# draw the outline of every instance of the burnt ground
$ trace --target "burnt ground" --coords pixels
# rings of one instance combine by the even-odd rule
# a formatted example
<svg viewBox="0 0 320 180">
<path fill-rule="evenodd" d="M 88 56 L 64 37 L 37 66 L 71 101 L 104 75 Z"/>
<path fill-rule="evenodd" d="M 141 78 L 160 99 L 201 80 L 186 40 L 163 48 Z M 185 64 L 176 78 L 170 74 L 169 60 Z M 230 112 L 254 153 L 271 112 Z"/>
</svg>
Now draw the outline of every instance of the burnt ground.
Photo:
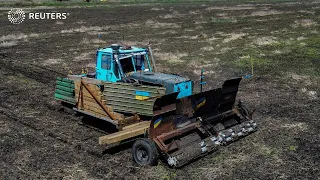
<svg viewBox="0 0 320 180">
<path fill-rule="evenodd" d="M 27 7 L 22 9 L 28 12 L 66 12 L 70 14 L 66 20 L 25 20 L 22 24 L 14 25 L 7 20 L 7 13 L 10 8 L 1 7 L 0 14 L 1 34 L 0 43 L 0 179 L 195 179 L 319 179 L 320 141 L 319 129 L 320 103 L 319 99 L 320 89 L 320 40 L 319 35 L 320 5 L 317 1 L 299 2 L 277 2 L 271 3 L 235 3 L 219 2 L 215 3 L 155 4 L 102 5 L 90 7 Z M 219 150 L 180 169 L 172 169 L 160 161 L 158 166 L 150 167 L 138 167 L 132 160 L 129 146 L 116 147 L 114 153 L 105 152 L 106 147 L 98 145 L 98 137 L 104 134 L 81 122 L 81 117 L 77 117 L 61 110 L 58 103 L 53 100 L 54 87 L 56 76 L 65 76 L 69 70 L 79 74 L 82 66 L 94 70 L 96 48 L 105 46 L 116 42 L 129 45 L 145 45 L 151 42 L 159 70 L 166 72 L 171 72 L 187 76 L 196 82 L 195 92 L 200 89 L 197 85 L 201 68 L 206 68 L 207 89 L 218 87 L 228 78 L 251 73 L 251 61 L 254 66 L 254 76 L 241 82 L 238 97 L 256 109 L 255 118 L 260 127 L 258 132 Z"/>
</svg>

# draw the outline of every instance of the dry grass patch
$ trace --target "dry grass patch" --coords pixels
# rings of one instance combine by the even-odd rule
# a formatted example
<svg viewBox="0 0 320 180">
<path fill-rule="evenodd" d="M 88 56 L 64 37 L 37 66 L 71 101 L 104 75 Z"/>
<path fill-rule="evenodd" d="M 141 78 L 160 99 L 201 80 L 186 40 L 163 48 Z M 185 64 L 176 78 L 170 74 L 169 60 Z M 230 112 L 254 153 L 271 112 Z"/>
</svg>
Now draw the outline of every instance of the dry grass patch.
<svg viewBox="0 0 320 180">
<path fill-rule="evenodd" d="M 10 132 L 11 132 L 11 130 L 8 124 L 4 121 L 0 120 L 0 135 L 6 134 Z"/>
<path fill-rule="evenodd" d="M 163 34 L 161 35 L 170 34 L 176 34 L 177 32 L 173 30 L 169 30 L 165 31 L 157 33 L 158 34 Z"/>
<path fill-rule="evenodd" d="M 193 73 L 198 76 L 202 75 L 201 74 L 202 69 L 206 70 L 205 71 L 204 74 L 207 75 L 211 75 L 219 73 L 221 71 L 217 71 L 216 68 L 220 66 L 219 61 L 220 63 L 220 59 L 215 57 L 210 61 L 202 61 L 202 59 L 198 59 L 191 61 L 193 62 L 188 63 L 188 68 L 189 66 L 192 70 L 193 68 Z M 211 70 L 211 69 L 215 69 L 215 70 Z"/>
<path fill-rule="evenodd" d="M 16 41 L 4 41 L 0 43 L 0 47 L 9 47 L 14 46 L 18 44 Z"/>
<path fill-rule="evenodd" d="M 63 59 L 49 59 L 45 61 L 44 60 L 43 65 L 52 65 L 60 63 L 62 60 Z"/>
<path fill-rule="evenodd" d="M 262 16 L 277 15 L 285 13 L 283 11 L 271 10 L 262 10 L 258 11 L 255 11 L 250 14 L 250 16 Z"/>
<path fill-rule="evenodd" d="M 96 39 L 89 39 L 85 38 L 79 43 L 82 44 L 97 44 L 106 43 L 106 41 L 100 39 L 94 38 Z"/>
<path fill-rule="evenodd" d="M 293 73 L 289 73 L 288 76 L 290 77 L 296 81 L 297 81 L 297 83 L 301 84 L 301 83 L 307 86 L 313 85 L 317 85 L 318 84 L 316 80 L 312 81 L 311 77 L 306 75 L 300 75 Z"/>
<path fill-rule="evenodd" d="M 255 9 L 254 7 L 246 6 L 248 7 L 244 6 L 216 6 L 212 7 L 209 7 L 204 10 L 210 11 L 221 10 L 231 11 L 244 10 L 248 10 Z"/>
<path fill-rule="evenodd" d="M 108 30 L 111 28 L 108 26 L 103 26 L 105 27 L 97 26 L 88 26 L 90 27 L 85 26 L 81 26 L 80 28 L 69 29 L 65 30 L 61 30 L 61 33 L 68 33 L 83 32 L 88 32 L 97 31 Z"/>
<path fill-rule="evenodd" d="M 307 14 L 315 15 L 315 11 L 301 10 L 297 12 Z"/>
<path fill-rule="evenodd" d="M 26 39 L 28 36 L 22 33 L 18 34 L 13 34 L 5 35 L 0 37 L 0 41 L 13 41 L 17 40 Z"/>
<path fill-rule="evenodd" d="M 204 51 L 213 51 L 214 49 L 214 47 L 210 46 L 204 46 L 206 47 L 202 47 L 201 50 Z"/>
<path fill-rule="evenodd" d="M 318 92 L 311 90 L 312 91 L 308 91 L 305 87 L 300 90 L 307 95 L 308 95 L 309 98 L 313 99 L 317 99 L 318 98 L 317 93 Z"/>
<path fill-rule="evenodd" d="M 164 23 L 156 21 L 151 20 L 147 20 L 149 21 L 146 21 L 145 25 L 146 25 L 152 28 L 166 28 L 170 29 L 175 28 L 180 28 L 181 26 L 176 23 Z"/>
<path fill-rule="evenodd" d="M 63 177 L 62 179 L 66 180 L 67 179 L 71 180 L 80 179 L 92 179 L 94 178 L 90 178 L 89 174 L 85 170 L 80 167 L 79 168 L 80 164 L 73 164 L 75 165 L 65 167 L 62 169 L 60 170 L 64 173 L 62 174 L 68 174 L 68 175 Z"/>
<path fill-rule="evenodd" d="M 63 25 L 65 23 L 61 21 L 56 21 L 56 23 L 54 24 L 59 25 Z"/>
<path fill-rule="evenodd" d="M 21 33 L 17 34 L 13 34 L 5 35 L 0 37 L 0 47 L 9 47 L 17 45 L 19 41 L 28 41 L 28 38 L 36 38 L 40 36 L 39 34 L 33 33 L 32 33 L 28 35 Z"/>
<path fill-rule="evenodd" d="M 249 34 L 246 33 L 233 33 L 226 35 L 229 36 L 229 37 L 223 40 L 223 43 L 228 43 L 228 42 L 243 38 L 245 36 Z"/>
<path fill-rule="evenodd" d="M 181 14 L 180 12 L 173 10 L 172 13 L 171 13 L 161 16 L 158 17 L 165 19 L 180 18 L 185 16 L 185 14 Z"/>
<path fill-rule="evenodd" d="M 294 130 L 297 131 L 295 130 L 300 131 L 307 131 L 308 129 L 308 125 L 306 123 L 298 122 L 296 123 L 290 123 L 289 125 L 289 123 L 282 125 L 281 126 L 281 127 Z"/>
<path fill-rule="evenodd" d="M 155 7 L 150 9 L 152 11 L 162 11 L 166 9 L 162 8 L 158 8 Z"/>
<path fill-rule="evenodd" d="M 300 20 L 295 20 L 293 26 L 294 27 L 300 27 L 298 26 L 303 27 L 309 27 L 317 25 L 317 22 L 314 21 L 310 19 L 304 19 Z"/>
<path fill-rule="evenodd" d="M 162 53 L 154 52 L 154 55 L 157 60 L 163 61 L 167 61 L 169 63 L 181 63 L 185 61 L 180 58 L 185 57 L 189 55 L 186 53 L 178 53 L 180 52 L 172 53 Z"/>
<path fill-rule="evenodd" d="M 77 61 L 75 62 L 79 61 L 90 60 L 94 59 L 94 54 L 89 52 L 90 53 L 82 53 L 74 58 L 72 61 Z"/>
<path fill-rule="evenodd" d="M 268 36 L 266 37 L 260 37 L 256 39 L 255 39 L 253 43 L 260 46 L 275 44 L 279 43 L 275 40 L 277 39 L 276 37 Z"/>
<path fill-rule="evenodd" d="M 189 13 L 187 14 L 196 15 L 201 14 L 201 11 L 200 10 L 197 10 L 193 11 L 189 11 Z"/>
</svg>

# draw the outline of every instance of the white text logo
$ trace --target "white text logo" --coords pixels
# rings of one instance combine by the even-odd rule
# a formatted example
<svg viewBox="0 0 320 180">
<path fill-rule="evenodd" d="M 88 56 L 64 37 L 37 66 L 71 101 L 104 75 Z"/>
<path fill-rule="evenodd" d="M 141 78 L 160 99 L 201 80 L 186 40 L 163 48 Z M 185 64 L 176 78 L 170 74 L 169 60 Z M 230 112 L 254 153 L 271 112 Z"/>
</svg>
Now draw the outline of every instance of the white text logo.
<svg viewBox="0 0 320 180">
<path fill-rule="evenodd" d="M 67 18 L 68 15 L 69 17 L 69 13 L 51 12 L 39 12 L 33 13 L 31 12 L 26 15 L 26 13 L 21 9 L 14 8 L 16 9 L 11 9 L 8 13 L 8 18 L 11 23 L 15 24 L 19 24 L 23 22 L 27 16 L 28 19 L 33 20 L 42 20 L 46 19 L 55 20 L 63 20 Z"/>
<path fill-rule="evenodd" d="M 19 24 L 23 22 L 25 18 L 25 12 L 21 9 L 11 9 L 8 13 L 8 18 L 11 23 L 15 24 Z"/>
</svg>

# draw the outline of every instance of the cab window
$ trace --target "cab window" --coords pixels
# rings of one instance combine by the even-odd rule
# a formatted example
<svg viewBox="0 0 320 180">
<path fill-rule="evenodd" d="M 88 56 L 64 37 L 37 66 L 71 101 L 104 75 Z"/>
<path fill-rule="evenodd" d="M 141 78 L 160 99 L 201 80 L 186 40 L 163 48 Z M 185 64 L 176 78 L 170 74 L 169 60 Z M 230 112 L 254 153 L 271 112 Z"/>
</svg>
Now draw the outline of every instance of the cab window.
<svg viewBox="0 0 320 180">
<path fill-rule="evenodd" d="M 134 63 L 137 71 L 140 70 L 144 70 L 144 56 L 142 55 L 138 55 L 134 57 Z"/>
<path fill-rule="evenodd" d="M 108 70 L 112 69 L 111 68 L 111 64 L 112 60 L 111 55 L 106 54 L 102 54 L 101 63 L 101 68 Z"/>
</svg>

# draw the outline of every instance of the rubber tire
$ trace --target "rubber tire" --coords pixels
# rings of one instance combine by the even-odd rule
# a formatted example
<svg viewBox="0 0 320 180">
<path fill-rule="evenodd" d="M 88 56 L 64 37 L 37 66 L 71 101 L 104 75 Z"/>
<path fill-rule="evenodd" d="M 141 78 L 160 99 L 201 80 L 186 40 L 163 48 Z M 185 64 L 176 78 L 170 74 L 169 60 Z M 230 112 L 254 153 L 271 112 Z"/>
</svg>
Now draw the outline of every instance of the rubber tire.
<svg viewBox="0 0 320 180">
<path fill-rule="evenodd" d="M 142 166 L 151 165 L 149 166 L 155 165 L 157 164 L 158 156 L 158 151 L 156 146 L 154 142 L 149 139 L 146 138 L 142 138 L 135 141 L 132 147 L 132 155 L 134 160 L 138 165 Z M 141 153 L 141 149 L 143 149 L 145 153 L 146 151 L 147 156 L 148 156 L 146 160 L 141 160 L 141 158 L 139 158 L 139 149 Z"/>
</svg>

